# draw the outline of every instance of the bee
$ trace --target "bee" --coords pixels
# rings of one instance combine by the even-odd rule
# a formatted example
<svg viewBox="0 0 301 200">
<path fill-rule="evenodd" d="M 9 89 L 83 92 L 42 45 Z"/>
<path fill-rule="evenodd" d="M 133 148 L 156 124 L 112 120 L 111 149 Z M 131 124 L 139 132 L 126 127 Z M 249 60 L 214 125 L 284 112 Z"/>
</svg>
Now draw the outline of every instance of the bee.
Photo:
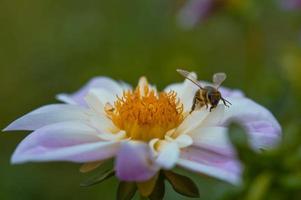
<svg viewBox="0 0 301 200">
<path fill-rule="evenodd" d="M 184 77 L 189 80 L 193 83 L 199 88 L 196 92 L 193 99 L 193 102 L 190 113 L 192 113 L 196 108 L 200 108 L 206 105 L 206 109 L 208 109 L 208 104 L 210 104 L 210 111 L 211 113 L 212 109 L 216 108 L 220 101 L 221 100 L 222 100 L 224 105 L 228 107 L 230 106 L 228 105 L 232 105 L 230 102 L 223 98 L 219 90 L 218 90 L 221 85 L 227 77 L 225 73 L 217 73 L 213 75 L 213 86 L 207 86 L 203 87 L 198 80 L 197 80 L 190 75 L 192 73 L 185 70 L 179 69 L 175 70 Z"/>
</svg>

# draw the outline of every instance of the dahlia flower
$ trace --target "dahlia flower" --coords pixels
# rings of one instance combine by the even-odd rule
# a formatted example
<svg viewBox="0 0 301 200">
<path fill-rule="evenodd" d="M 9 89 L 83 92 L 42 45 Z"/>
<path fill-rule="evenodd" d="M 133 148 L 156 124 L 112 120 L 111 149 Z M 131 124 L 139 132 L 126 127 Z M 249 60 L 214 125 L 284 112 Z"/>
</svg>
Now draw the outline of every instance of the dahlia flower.
<svg viewBox="0 0 301 200">
<path fill-rule="evenodd" d="M 287 10 L 296 10 L 301 8 L 301 0 L 283 0 L 281 1 L 280 2 L 280 3 L 282 7 L 283 8 Z"/>
<path fill-rule="evenodd" d="M 138 86 L 134 88 L 123 82 L 118 82 L 106 77 L 96 77 L 77 92 L 70 94 L 60 94 L 56 97 L 63 103 L 46 105 L 31 112 L 11 123 L 4 131 L 26 130 L 33 131 L 18 146 L 12 156 L 11 161 L 14 164 L 29 162 L 58 161 L 68 161 L 78 163 L 86 163 L 93 169 L 108 159 L 114 159 L 114 169 L 116 177 L 123 182 L 145 182 L 152 179 L 158 175 L 159 171 L 170 171 L 176 166 L 198 173 L 208 175 L 221 180 L 236 184 L 240 182 L 242 167 L 236 156 L 235 151 L 228 138 L 227 133 L 228 124 L 233 121 L 238 122 L 245 127 L 249 135 L 250 143 L 254 149 L 263 149 L 270 148 L 277 144 L 281 136 L 281 127 L 270 111 L 246 97 L 241 91 L 221 87 L 220 90 L 224 98 L 231 102 L 232 106 L 226 107 L 221 103 L 211 111 L 203 107 L 190 113 L 193 98 L 198 87 L 188 80 L 181 83 L 173 83 L 160 92 L 153 86 L 148 83 L 145 77 L 140 78 Z M 191 77 L 197 78 L 195 73 L 190 73 Z"/>
<path fill-rule="evenodd" d="M 214 1 L 216 0 L 188 0 L 184 6 L 180 9 L 178 16 L 178 22 L 181 28 L 190 30 L 189 29 L 193 28 L 197 24 L 202 22 L 207 19 L 208 16 L 214 11 L 216 2 Z"/>
</svg>

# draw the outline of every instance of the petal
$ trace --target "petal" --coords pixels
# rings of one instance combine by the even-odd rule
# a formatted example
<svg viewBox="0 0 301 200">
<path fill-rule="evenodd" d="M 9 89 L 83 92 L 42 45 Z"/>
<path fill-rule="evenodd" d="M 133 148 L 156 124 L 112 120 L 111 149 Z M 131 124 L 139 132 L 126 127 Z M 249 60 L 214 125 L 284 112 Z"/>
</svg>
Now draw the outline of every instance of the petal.
<svg viewBox="0 0 301 200">
<path fill-rule="evenodd" d="M 114 142 L 105 142 L 100 139 L 96 130 L 83 123 L 75 122 L 64 122 L 60 123 L 49 125 L 35 131 L 24 139 L 19 145 L 12 156 L 12 163 L 22 163 L 32 161 L 62 161 L 85 162 L 97 161 L 109 158 L 116 154 L 118 147 L 118 143 Z"/>
<path fill-rule="evenodd" d="M 245 127 L 250 137 L 251 143 L 254 148 L 269 148 L 279 143 L 281 136 L 281 128 L 279 124 L 271 112 L 262 106 L 249 99 L 245 98 L 229 98 L 228 100 L 233 104 L 229 108 L 225 108 L 224 112 L 219 118 L 215 118 L 208 119 L 204 121 L 203 126 L 211 126 L 214 124 L 217 126 L 227 126 L 229 123 L 234 122 L 240 123 L 241 125 Z"/>
<path fill-rule="evenodd" d="M 189 133 L 193 141 L 193 146 L 197 147 L 227 156 L 234 156 L 235 152 L 233 147 L 228 137 L 228 129 L 224 127 L 203 127 L 195 129 Z"/>
<path fill-rule="evenodd" d="M 121 144 L 117 157 L 115 165 L 116 175 L 120 180 L 125 181 L 144 181 L 148 180 L 154 176 L 157 172 L 159 170 L 158 166 L 154 165 L 152 155 L 149 147 L 146 143 L 129 141 Z"/>
<path fill-rule="evenodd" d="M 87 120 L 88 118 L 89 111 L 87 109 L 74 105 L 58 104 L 55 104 L 51 105 L 47 105 L 37 109 L 29 113 L 13 122 L 7 127 L 2 131 L 24 130 L 35 130 L 47 125 L 52 124 L 59 122 L 68 121 L 78 120 L 81 121 Z"/>
<path fill-rule="evenodd" d="M 194 96 L 196 92 L 199 88 L 193 83 L 190 81 L 186 79 L 185 80 L 183 83 L 177 83 L 170 85 L 163 90 L 167 92 L 172 90 L 176 92 L 178 97 L 183 104 L 184 108 L 184 111 L 190 111 L 192 106 Z M 193 78 L 197 78 L 197 76 L 195 73 L 191 73 L 191 75 Z"/>
<path fill-rule="evenodd" d="M 199 126 L 206 118 L 210 113 L 205 107 L 204 107 L 199 110 L 197 110 L 193 112 L 184 119 L 184 120 L 175 131 L 173 134 L 173 135 L 177 136 L 182 134 L 186 134 L 190 132 L 192 130 Z"/>
<path fill-rule="evenodd" d="M 118 141 L 126 138 L 126 132 L 121 130 L 122 131 L 120 131 L 116 133 L 105 133 L 105 132 L 98 135 L 98 137 L 102 139 L 102 140 L 111 141 Z"/>
<path fill-rule="evenodd" d="M 220 87 L 219 91 L 221 92 L 222 96 L 222 97 L 226 98 L 231 97 L 243 97 L 245 96 L 243 92 L 241 90 L 235 89 L 231 89 L 224 87 Z"/>
<path fill-rule="evenodd" d="M 63 102 L 70 103 L 75 102 L 80 105 L 86 105 L 86 103 L 84 100 L 84 98 L 91 89 L 102 89 L 112 94 L 112 96 L 121 95 L 124 89 L 125 90 L 130 89 L 130 86 L 122 82 L 118 82 L 111 79 L 107 77 L 96 77 L 91 80 L 83 87 L 77 92 L 74 93 L 69 95 L 67 94 L 60 94 L 56 97 L 60 100 L 63 100 Z M 74 101 L 70 101 L 71 98 Z"/>
<path fill-rule="evenodd" d="M 181 135 L 175 139 L 175 141 L 178 145 L 180 148 L 186 147 L 191 145 L 193 144 L 193 140 L 189 135 L 183 134 Z"/>
<path fill-rule="evenodd" d="M 100 132 L 105 133 L 115 133 L 119 132 L 119 130 L 114 124 L 111 119 L 108 118 L 105 113 L 91 113 L 87 119 L 88 123 Z"/>
<path fill-rule="evenodd" d="M 181 151 L 180 159 L 179 159 L 177 164 L 182 167 L 192 171 L 208 175 L 231 183 L 236 184 L 240 183 L 241 169 L 239 162 L 235 159 L 209 151 L 202 149 L 194 147 L 187 147 Z"/>
<path fill-rule="evenodd" d="M 115 101 L 112 98 L 113 95 L 107 91 L 102 89 L 91 89 L 84 98 L 86 103 L 87 104 L 89 108 L 93 109 L 94 111 L 101 114 L 105 114 L 105 112 L 104 108 L 106 103 L 108 102 L 112 103 L 112 101 Z"/>
<path fill-rule="evenodd" d="M 174 167 L 179 157 L 180 149 L 179 151 L 179 147 L 176 142 L 159 141 L 158 150 L 158 156 L 156 160 L 156 163 L 161 167 L 165 169 L 170 169 Z"/>
<path fill-rule="evenodd" d="M 77 105 L 77 102 L 73 101 L 75 100 L 71 98 L 70 95 L 64 94 L 58 94 L 57 96 L 56 94 L 56 99 L 62 102 L 73 105 Z"/>
</svg>

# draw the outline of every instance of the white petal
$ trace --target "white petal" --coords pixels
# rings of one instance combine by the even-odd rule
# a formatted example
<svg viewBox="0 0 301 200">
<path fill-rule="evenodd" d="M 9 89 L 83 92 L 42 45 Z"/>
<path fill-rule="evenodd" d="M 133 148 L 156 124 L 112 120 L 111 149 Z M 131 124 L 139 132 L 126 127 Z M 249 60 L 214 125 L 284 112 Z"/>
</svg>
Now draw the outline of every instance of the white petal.
<svg viewBox="0 0 301 200">
<path fill-rule="evenodd" d="M 181 125 L 174 131 L 176 132 L 172 133 L 177 136 L 178 135 L 185 134 L 189 134 L 189 132 L 199 126 L 208 115 L 210 112 L 204 107 L 199 110 L 197 110 L 193 112 L 185 118 Z"/>
<path fill-rule="evenodd" d="M 98 113 L 102 113 L 101 114 L 105 113 L 104 107 L 106 104 L 107 103 L 113 104 L 117 97 L 115 96 L 111 93 L 105 90 L 101 89 L 91 89 L 85 98 L 85 100 L 89 107 L 91 108 Z"/>
<path fill-rule="evenodd" d="M 189 146 L 193 144 L 193 140 L 189 135 L 183 134 L 181 135 L 175 139 L 175 141 L 178 145 L 180 149 L 181 148 Z"/>
<path fill-rule="evenodd" d="M 110 133 L 115 133 L 119 132 L 119 130 L 114 124 L 111 119 L 110 119 L 103 113 L 98 113 L 96 114 L 92 114 L 90 115 L 88 120 L 89 124 L 99 131 L 101 132 Z"/>
<path fill-rule="evenodd" d="M 202 128 L 197 128 L 190 132 L 190 136 L 192 137 L 193 141 L 193 146 L 195 146 L 215 152 L 224 155 L 233 156 L 235 151 L 234 150 L 232 145 L 228 137 L 228 129 L 223 127 L 204 127 Z"/>
<path fill-rule="evenodd" d="M 23 130 L 35 130 L 47 125 L 65 121 L 72 121 L 76 120 L 81 121 L 85 121 L 87 120 L 89 115 L 89 111 L 87 109 L 77 106 L 73 105 L 61 104 L 52 104 L 54 105 L 50 105 L 44 106 L 35 110 L 31 112 L 11 123 L 8 127 L 4 129 L 4 131 Z"/>
<path fill-rule="evenodd" d="M 167 92 L 171 90 L 177 92 L 177 95 L 183 104 L 185 113 L 186 112 L 189 112 L 191 109 L 193 101 L 194 96 L 196 92 L 199 88 L 193 83 L 190 81 L 186 79 L 183 84 L 173 84 L 168 86 L 165 90 Z M 195 78 L 197 78 L 197 76 L 194 72 L 190 75 L 193 76 Z"/>
<path fill-rule="evenodd" d="M 157 156 L 158 153 L 155 144 L 156 146 L 157 142 L 161 141 L 159 140 L 161 139 L 155 138 L 153 139 L 149 142 L 149 146 L 153 155 L 156 156 Z"/>
<path fill-rule="evenodd" d="M 116 133 L 107 133 L 105 132 L 98 135 L 98 137 L 102 139 L 102 140 L 111 141 L 118 141 L 126 138 L 126 132 L 124 131 L 120 131 Z"/>
<path fill-rule="evenodd" d="M 73 105 L 77 105 L 77 101 L 76 103 L 69 95 L 63 94 L 58 94 L 57 96 L 56 94 L 56 99 L 62 102 Z"/>
<path fill-rule="evenodd" d="M 159 145 L 158 156 L 156 160 L 156 163 L 160 166 L 165 169 L 169 169 L 173 168 L 176 164 L 177 160 L 178 160 L 180 151 L 178 145 L 174 142 L 172 142 L 160 141 Z"/>
<path fill-rule="evenodd" d="M 199 127 L 209 127 L 216 126 L 222 124 L 222 123 L 224 119 L 225 112 L 227 112 L 228 107 L 225 107 L 221 102 L 217 107 L 210 112 L 209 113 L 203 121 L 199 125 Z"/>
</svg>

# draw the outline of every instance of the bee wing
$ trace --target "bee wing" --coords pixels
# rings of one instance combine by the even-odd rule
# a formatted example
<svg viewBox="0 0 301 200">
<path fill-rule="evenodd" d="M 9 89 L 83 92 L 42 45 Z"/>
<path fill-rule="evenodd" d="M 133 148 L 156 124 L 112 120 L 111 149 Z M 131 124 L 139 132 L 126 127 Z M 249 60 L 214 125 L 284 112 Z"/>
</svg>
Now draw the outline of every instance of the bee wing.
<svg viewBox="0 0 301 200">
<path fill-rule="evenodd" d="M 203 89 L 202 85 L 199 83 L 199 81 L 192 76 L 191 77 L 191 72 L 186 71 L 186 70 L 179 69 L 175 70 L 181 75 L 192 82 L 196 85 L 201 89 Z"/>
<path fill-rule="evenodd" d="M 216 88 L 219 88 L 220 86 L 224 81 L 227 77 L 228 76 L 224 73 L 217 73 L 213 75 L 213 83 Z"/>
</svg>

